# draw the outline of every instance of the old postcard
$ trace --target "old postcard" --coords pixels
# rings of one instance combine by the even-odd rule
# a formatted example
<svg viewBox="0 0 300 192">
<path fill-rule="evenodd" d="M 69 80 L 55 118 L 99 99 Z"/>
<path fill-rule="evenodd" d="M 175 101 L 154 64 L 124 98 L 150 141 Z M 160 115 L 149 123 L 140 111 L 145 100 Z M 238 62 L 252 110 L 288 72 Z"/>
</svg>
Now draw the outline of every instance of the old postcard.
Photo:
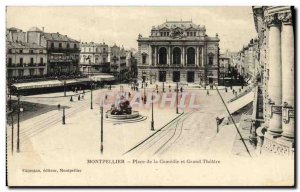
<svg viewBox="0 0 300 192">
<path fill-rule="evenodd" d="M 12 187 L 19 186 L 209 186 L 278 186 L 293 187 L 295 183 L 295 100 L 294 96 L 295 72 L 295 12 L 293 6 L 203 7 L 171 7 L 65 6 L 6 6 L 6 127 L 7 185 Z"/>
</svg>

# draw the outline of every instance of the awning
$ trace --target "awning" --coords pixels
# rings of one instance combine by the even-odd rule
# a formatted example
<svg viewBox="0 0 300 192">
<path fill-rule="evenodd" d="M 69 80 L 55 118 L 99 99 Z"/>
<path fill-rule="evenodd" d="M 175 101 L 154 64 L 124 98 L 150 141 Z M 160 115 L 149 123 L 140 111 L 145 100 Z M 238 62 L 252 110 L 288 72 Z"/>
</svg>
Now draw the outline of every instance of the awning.
<svg viewBox="0 0 300 192">
<path fill-rule="evenodd" d="M 254 93 L 255 92 L 251 91 L 250 92 L 234 101 L 229 103 L 226 103 L 228 109 L 230 113 L 231 114 L 232 114 L 240 109 L 244 107 L 250 103 L 253 102 L 254 98 Z M 221 118 L 229 116 L 227 111 L 218 118 Z"/>
<path fill-rule="evenodd" d="M 20 83 L 16 83 L 11 86 L 13 86 L 18 90 L 30 89 L 39 88 L 54 87 L 63 86 L 63 82 L 62 82 L 58 80 L 51 80 L 49 81 L 42 81 L 36 82 Z"/>
<path fill-rule="evenodd" d="M 97 76 L 93 76 L 92 75 L 91 80 L 96 81 L 111 81 L 115 80 L 115 77 L 111 75 L 95 75 Z"/>
</svg>

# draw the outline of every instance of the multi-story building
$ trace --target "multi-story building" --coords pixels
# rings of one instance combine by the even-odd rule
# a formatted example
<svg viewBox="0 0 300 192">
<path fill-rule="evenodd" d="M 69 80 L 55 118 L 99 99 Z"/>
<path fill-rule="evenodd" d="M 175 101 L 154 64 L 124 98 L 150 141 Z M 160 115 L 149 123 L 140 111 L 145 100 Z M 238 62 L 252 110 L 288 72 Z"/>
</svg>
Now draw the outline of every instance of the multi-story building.
<svg viewBox="0 0 300 192">
<path fill-rule="evenodd" d="M 81 71 L 86 74 L 92 74 L 105 72 L 104 73 L 110 72 L 109 50 L 109 46 L 107 44 L 103 43 L 96 43 L 92 42 L 88 43 L 86 42 L 82 42 L 80 46 L 81 51 L 80 54 L 80 71 Z"/>
<path fill-rule="evenodd" d="M 116 75 L 117 79 L 121 81 L 124 80 L 127 70 L 128 72 L 127 59 L 127 52 L 123 47 L 121 48 L 115 44 L 110 49 L 110 71 Z"/>
<path fill-rule="evenodd" d="M 47 72 L 47 53 L 46 48 L 38 44 L 34 43 L 26 43 L 26 33 L 19 29 L 15 28 L 10 28 L 7 30 L 6 53 L 7 79 L 19 77 L 18 78 L 26 77 L 30 76 L 31 77 L 44 76 Z"/>
<path fill-rule="evenodd" d="M 47 70 L 49 75 L 66 75 L 75 74 L 79 72 L 79 57 L 80 51 L 79 47 L 80 45 L 79 41 L 75 40 L 71 38 L 66 35 L 63 35 L 59 33 L 46 33 L 38 28 L 33 26 L 27 33 L 27 43 L 35 43 L 46 48 L 48 56 L 47 66 Z"/>
<path fill-rule="evenodd" d="M 262 154 L 271 153 L 279 155 L 294 156 L 295 140 L 295 116 L 294 112 L 295 108 L 295 98 L 294 90 L 295 68 L 294 64 L 295 60 L 294 52 L 294 27 L 293 22 L 295 14 L 293 7 L 285 6 L 253 6 L 253 13 L 255 25 L 258 36 L 259 49 L 258 49 L 260 72 L 262 78 L 258 82 L 259 88 L 262 89 L 263 99 L 262 106 L 263 104 L 263 123 L 256 129 L 256 133 L 262 138 Z M 260 106 L 259 101 L 257 106 Z"/>
<path fill-rule="evenodd" d="M 151 80 L 163 82 L 179 82 L 212 83 L 218 83 L 218 76 L 219 40 L 218 35 L 211 37 L 207 36 L 205 26 L 196 25 L 190 21 L 168 21 L 158 26 L 153 26 L 151 30 L 151 35 L 148 37 L 143 37 L 139 34 L 138 41 L 138 79 L 143 81 L 147 80 Z"/>
<path fill-rule="evenodd" d="M 7 77 L 8 79 L 18 77 L 24 77 L 28 76 L 32 77 L 37 76 L 42 76 L 46 74 L 47 72 L 46 64 L 47 60 L 47 55 L 46 48 L 34 43 L 29 43 L 17 41 L 16 42 L 8 41 L 6 45 L 7 53 L 6 51 L 7 58 L 6 56 L 7 70 Z"/>
<path fill-rule="evenodd" d="M 224 85 L 225 79 L 226 78 L 228 78 L 231 65 L 230 64 L 230 58 L 224 54 L 220 54 L 219 61 L 219 75 L 220 81 L 219 79 L 219 84 Z"/>
</svg>

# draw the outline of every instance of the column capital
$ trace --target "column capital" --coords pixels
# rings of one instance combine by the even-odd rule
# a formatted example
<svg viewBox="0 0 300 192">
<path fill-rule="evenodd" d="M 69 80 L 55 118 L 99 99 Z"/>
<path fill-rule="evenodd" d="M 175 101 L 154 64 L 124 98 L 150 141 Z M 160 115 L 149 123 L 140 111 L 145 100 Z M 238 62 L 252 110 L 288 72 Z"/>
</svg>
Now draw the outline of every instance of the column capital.
<svg viewBox="0 0 300 192">
<path fill-rule="evenodd" d="M 273 14 L 265 16 L 264 21 L 267 25 L 269 27 L 277 25 L 278 25 L 282 22 L 278 19 L 278 14 Z"/>
<path fill-rule="evenodd" d="M 278 16 L 278 20 L 279 20 L 284 24 L 292 24 L 292 13 L 290 12 L 282 12 L 284 13 L 279 13 Z"/>
</svg>

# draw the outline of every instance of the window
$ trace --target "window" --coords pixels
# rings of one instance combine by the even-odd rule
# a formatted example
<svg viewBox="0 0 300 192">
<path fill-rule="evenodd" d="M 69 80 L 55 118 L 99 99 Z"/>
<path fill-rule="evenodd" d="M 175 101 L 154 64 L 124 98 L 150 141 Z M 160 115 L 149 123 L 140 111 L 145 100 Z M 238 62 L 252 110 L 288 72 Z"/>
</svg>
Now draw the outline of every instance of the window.
<svg viewBox="0 0 300 192">
<path fill-rule="evenodd" d="M 31 77 L 32 76 L 34 75 L 34 69 L 30 69 L 29 72 Z"/>
<path fill-rule="evenodd" d="M 18 71 L 18 75 L 21 77 L 22 77 L 24 72 L 23 69 L 19 69 Z"/>
<path fill-rule="evenodd" d="M 107 49 L 103 48 L 103 52 L 107 51 L 105 50 Z"/>
<path fill-rule="evenodd" d="M 106 58 L 104 56 L 103 60 L 104 64 L 106 62 Z"/>
<path fill-rule="evenodd" d="M 8 53 L 12 53 L 12 49 L 10 49 L 9 48 Z"/>
<path fill-rule="evenodd" d="M 76 49 L 77 48 L 77 44 L 74 44 L 74 48 Z"/>
<path fill-rule="evenodd" d="M 159 64 L 167 64 L 167 49 L 164 47 L 163 47 L 159 49 Z"/>
<path fill-rule="evenodd" d="M 62 48 L 62 43 L 59 43 L 59 48 Z"/>
<path fill-rule="evenodd" d="M 23 50 L 21 49 L 20 48 L 19 53 L 23 53 Z"/>
<path fill-rule="evenodd" d="M 208 63 L 209 65 L 213 65 L 213 54 L 211 52 L 209 55 Z"/>
<path fill-rule="evenodd" d="M 41 56 L 40 60 L 40 64 L 43 64 L 43 58 Z"/>
<path fill-rule="evenodd" d="M 29 50 L 29 53 L 33 54 L 35 52 L 33 50 Z"/>
<path fill-rule="evenodd" d="M 89 52 L 91 52 L 91 48 L 89 48 Z"/>
<path fill-rule="evenodd" d="M 51 48 L 54 48 L 54 43 L 52 42 L 51 44 Z"/>
<path fill-rule="evenodd" d="M 98 48 L 96 48 L 96 52 L 98 52 Z"/>
<path fill-rule="evenodd" d="M 20 65 L 23 65 L 23 58 L 20 58 Z"/>
<path fill-rule="evenodd" d="M 12 58 L 8 58 L 8 64 L 9 66 L 12 65 Z"/>
<path fill-rule="evenodd" d="M 196 32 L 194 32 L 194 36 L 196 36 Z"/>
<path fill-rule="evenodd" d="M 70 44 L 68 42 L 67 44 L 67 48 L 70 48 Z"/>
<path fill-rule="evenodd" d="M 34 60 L 33 58 L 30 58 L 30 64 L 34 65 L 33 64 Z"/>
<path fill-rule="evenodd" d="M 187 49 L 187 64 L 196 64 L 195 61 L 195 57 L 196 53 L 194 48 L 191 47 Z"/>
<path fill-rule="evenodd" d="M 146 54 L 143 54 L 142 57 L 142 64 L 146 64 Z"/>
</svg>

